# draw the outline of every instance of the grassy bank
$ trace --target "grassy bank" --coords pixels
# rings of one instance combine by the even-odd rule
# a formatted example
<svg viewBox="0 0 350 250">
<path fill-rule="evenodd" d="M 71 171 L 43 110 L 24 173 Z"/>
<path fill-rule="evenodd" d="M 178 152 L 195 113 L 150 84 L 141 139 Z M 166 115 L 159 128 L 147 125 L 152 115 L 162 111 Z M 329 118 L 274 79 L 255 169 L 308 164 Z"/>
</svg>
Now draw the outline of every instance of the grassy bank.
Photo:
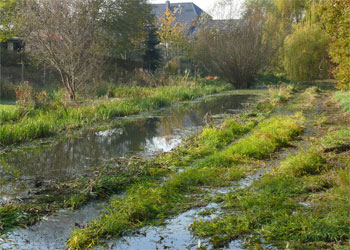
<svg viewBox="0 0 350 250">
<path fill-rule="evenodd" d="M 344 154 L 325 153 L 324 148 L 320 147 L 322 143 L 306 151 L 302 150 L 296 154 L 289 157 L 281 163 L 279 167 L 269 174 L 264 176 L 260 181 L 254 183 L 252 187 L 228 194 L 224 198 L 225 216 L 211 221 L 196 221 L 191 227 L 195 234 L 201 237 L 209 237 L 214 247 L 222 247 L 238 237 L 245 237 L 248 246 L 255 246 L 272 244 L 280 249 L 333 249 L 337 246 L 341 249 L 341 245 L 345 244 L 349 238 L 350 219 L 350 181 L 350 159 Z M 336 139 L 337 135 L 333 133 L 326 136 Z M 349 135 L 349 129 L 341 133 Z"/>
<path fill-rule="evenodd" d="M 113 166 L 105 167 L 98 167 L 95 172 L 95 175 L 88 178 L 80 178 L 72 182 L 64 182 L 53 185 L 43 189 L 35 190 L 31 190 L 36 194 L 33 199 L 26 202 L 15 202 L 11 205 L 6 205 L 0 209 L 0 218 L 1 232 L 5 232 L 17 226 L 24 225 L 30 225 L 38 221 L 42 215 L 50 214 L 60 208 L 78 208 L 92 200 L 99 199 L 106 199 L 112 195 L 123 191 L 132 184 L 142 182 L 155 181 L 164 176 L 176 171 L 175 164 L 175 158 L 170 154 L 166 154 L 152 160 L 146 160 L 135 157 L 129 159 L 119 158 L 117 162 L 113 162 Z M 240 119 L 236 121 L 232 118 L 228 118 L 220 127 L 208 126 L 200 133 L 193 136 L 188 140 L 187 145 L 188 152 L 193 152 L 197 148 L 206 148 L 208 144 L 213 138 L 212 134 L 205 132 L 209 129 L 216 132 L 221 140 L 216 142 L 217 147 L 220 148 L 252 130 L 253 124 L 257 124 L 257 118 L 252 118 Z M 165 159 L 172 159 L 172 163 L 168 165 L 165 163 Z M 197 143 L 191 143 L 192 140 Z"/>
<path fill-rule="evenodd" d="M 336 101 L 340 103 L 346 112 L 350 112 L 350 94 L 349 90 L 348 92 L 343 91 L 339 91 L 335 94 L 334 98 Z"/>
<path fill-rule="evenodd" d="M 243 240 L 248 249 L 349 249 L 350 207 L 350 159 L 349 155 L 350 145 L 349 115 L 338 108 L 334 100 L 338 100 L 344 106 L 344 98 L 338 98 L 339 93 L 333 98 L 332 92 L 324 93 L 315 88 L 309 88 L 297 97 L 292 105 L 287 108 L 308 110 L 311 115 L 307 117 L 309 126 L 313 126 L 314 135 L 309 138 L 310 145 L 306 148 L 301 146 L 295 154 L 290 155 L 277 166 L 250 187 L 230 193 L 222 197 L 224 201 L 221 206 L 224 212 L 214 220 L 197 220 L 191 225 L 191 229 L 195 235 L 201 238 L 209 238 L 214 247 L 219 248 L 226 246 L 233 240 L 239 238 Z M 319 113 L 314 114 L 317 108 Z"/>
<path fill-rule="evenodd" d="M 303 120 L 299 117 L 286 117 L 274 117 L 265 122 L 263 122 L 254 130 L 252 134 L 247 136 L 227 147 L 223 147 L 220 153 L 212 153 L 205 157 L 203 162 L 209 162 L 213 164 L 202 164 L 202 161 L 196 162 L 188 167 L 182 172 L 178 173 L 170 173 L 168 176 L 168 181 L 161 185 L 157 182 L 143 182 L 137 183 L 131 186 L 124 197 L 115 197 L 111 202 L 105 214 L 91 222 L 88 227 L 75 231 L 68 242 L 68 246 L 72 249 L 85 249 L 97 244 L 104 238 L 116 237 L 127 233 L 131 230 L 138 228 L 151 223 L 156 223 L 165 218 L 185 210 L 192 206 L 199 200 L 189 198 L 186 194 L 201 192 L 197 187 L 204 186 L 218 186 L 229 185 L 232 181 L 244 177 L 247 170 L 235 160 L 238 159 L 244 159 L 245 163 L 255 161 L 264 158 L 297 137 L 303 131 Z M 236 159 L 231 162 L 231 156 Z"/>
<path fill-rule="evenodd" d="M 63 131 L 102 121 L 107 121 L 117 117 L 134 114 L 155 109 L 169 105 L 173 103 L 189 100 L 202 96 L 216 93 L 229 89 L 230 85 L 222 82 L 212 83 L 213 82 L 194 85 L 184 86 L 169 86 L 156 88 L 144 87 L 120 87 L 115 90 L 115 98 L 107 100 L 99 100 L 75 106 L 67 106 L 59 102 L 52 103 L 36 108 L 10 107 L 6 105 L 1 105 L 0 112 L 0 145 L 9 145 L 23 142 L 54 135 Z"/>
</svg>

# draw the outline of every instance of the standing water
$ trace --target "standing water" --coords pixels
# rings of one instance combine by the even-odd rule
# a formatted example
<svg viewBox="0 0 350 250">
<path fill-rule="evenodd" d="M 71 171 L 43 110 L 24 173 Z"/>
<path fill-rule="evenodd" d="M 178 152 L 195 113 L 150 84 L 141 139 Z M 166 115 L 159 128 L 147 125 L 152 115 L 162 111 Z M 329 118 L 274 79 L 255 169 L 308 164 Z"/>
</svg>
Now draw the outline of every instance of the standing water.
<svg viewBox="0 0 350 250">
<path fill-rule="evenodd" d="M 121 126 L 104 131 L 88 130 L 78 137 L 60 140 L 54 143 L 31 148 L 16 149 L 1 155 L 0 162 L 0 195 L 3 202 L 16 198 L 22 198 L 26 196 L 31 188 L 35 187 L 37 181 L 44 182 L 72 179 L 81 176 L 87 176 L 96 166 L 104 164 L 110 159 L 135 154 L 150 156 L 157 152 L 170 151 L 175 147 L 180 144 L 183 138 L 199 130 L 204 124 L 203 118 L 208 114 L 214 115 L 224 113 L 230 110 L 242 109 L 242 104 L 247 103 L 252 95 L 217 95 L 210 98 L 203 98 L 190 103 L 173 106 L 154 113 L 152 117 L 135 119 L 124 118 L 120 120 L 127 120 L 127 126 Z M 100 212 L 100 206 L 94 205 L 90 205 L 77 211 L 64 211 L 56 217 L 50 217 L 31 228 L 17 231 L 9 234 L 4 244 L 0 245 L 0 249 L 64 249 L 65 243 L 74 224 L 85 223 Z"/>
</svg>

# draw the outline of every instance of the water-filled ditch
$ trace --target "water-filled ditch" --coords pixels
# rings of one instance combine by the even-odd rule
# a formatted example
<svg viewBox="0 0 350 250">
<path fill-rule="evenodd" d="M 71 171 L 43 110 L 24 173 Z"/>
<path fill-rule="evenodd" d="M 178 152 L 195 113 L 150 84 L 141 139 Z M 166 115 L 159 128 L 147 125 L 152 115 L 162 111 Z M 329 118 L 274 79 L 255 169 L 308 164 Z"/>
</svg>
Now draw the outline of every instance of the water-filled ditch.
<svg viewBox="0 0 350 250">
<path fill-rule="evenodd" d="M 208 114 L 213 115 L 236 111 L 243 108 L 244 103 L 248 103 L 252 95 L 229 95 L 225 94 L 201 99 L 185 104 L 177 105 L 149 114 L 145 117 L 139 116 L 125 119 L 132 119 L 123 126 L 116 126 L 104 131 L 100 131 L 92 129 L 87 130 L 76 137 L 70 137 L 39 146 L 26 148 L 18 148 L 2 154 L 0 164 L 0 194 L 3 202 L 19 197 L 24 198 L 29 191 L 36 186 L 46 182 L 75 178 L 89 174 L 98 165 L 105 164 L 110 159 L 135 154 L 150 156 L 159 151 L 170 151 L 182 142 L 183 138 L 193 133 L 202 127 Z M 77 211 L 61 210 L 57 216 L 51 216 L 34 226 L 27 229 L 19 230 L 11 233 L 5 238 L 5 242 L 0 245 L 0 249 L 64 249 L 64 244 L 69 235 L 70 230 L 75 226 L 86 223 L 100 212 L 101 206 L 97 204 L 90 204 Z"/>
</svg>

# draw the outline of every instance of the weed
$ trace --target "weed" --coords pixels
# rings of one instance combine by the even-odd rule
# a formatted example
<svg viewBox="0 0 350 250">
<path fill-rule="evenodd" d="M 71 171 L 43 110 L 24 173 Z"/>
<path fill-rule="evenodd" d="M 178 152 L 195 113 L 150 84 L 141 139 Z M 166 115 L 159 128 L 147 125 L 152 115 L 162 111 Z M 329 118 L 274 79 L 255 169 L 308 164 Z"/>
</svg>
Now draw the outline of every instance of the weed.
<svg viewBox="0 0 350 250">
<path fill-rule="evenodd" d="M 289 84 L 283 84 L 277 87 L 271 86 L 269 88 L 269 102 L 274 106 L 285 102 L 290 99 L 295 91 L 293 85 Z"/>
</svg>

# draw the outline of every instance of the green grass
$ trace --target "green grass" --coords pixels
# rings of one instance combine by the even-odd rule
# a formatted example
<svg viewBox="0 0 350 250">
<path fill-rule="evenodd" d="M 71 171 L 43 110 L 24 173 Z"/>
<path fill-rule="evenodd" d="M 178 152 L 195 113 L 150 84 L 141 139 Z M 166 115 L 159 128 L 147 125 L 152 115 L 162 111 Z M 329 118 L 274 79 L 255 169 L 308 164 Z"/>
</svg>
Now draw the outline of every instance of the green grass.
<svg viewBox="0 0 350 250">
<path fill-rule="evenodd" d="M 229 84 L 213 85 L 203 85 L 193 86 L 170 86 L 157 88 L 143 87 L 131 87 L 133 88 L 122 87 L 118 88 L 118 92 L 122 98 L 117 98 L 106 101 L 101 100 L 90 104 L 86 104 L 78 106 L 72 106 L 66 107 L 60 104 L 52 106 L 48 106 L 35 109 L 23 109 L 19 107 L 12 108 L 4 107 L 0 108 L 0 121 L 2 126 L 0 128 L 0 144 L 5 145 L 9 145 L 23 142 L 54 135 L 59 133 L 64 130 L 80 127 L 85 125 L 103 121 L 108 121 L 114 118 L 129 115 L 160 108 L 180 101 L 191 100 L 197 97 L 212 94 L 229 89 Z"/>
<path fill-rule="evenodd" d="M 335 94 L 334 98 L 337 102 L 341 104 L 346 112 L 350 112 L 350 94 L 349 90 L 348 92 L 343 91 L 339 91 Z"/>
<path fill-rule="evenodd" d="M 166 155 L 159 160 L 164 161 L 169 165 L 180 166 L 187 166 L 191 164 L 194 160 L 200 159 L 204 157 L 213 153 L 213 151 L 219 150 L 231 143 L 238 138 L 245 134 L 249 132 L 255 127 L 257 123 L 266 118 L 263 116 L 256 118 L 243 119 L 242 121 L 238 121 L 231 118 L 225 119 L 223 123 L 219 126 L 211 126 L 211 125 L 204 127 L 200 134 L 193 136 L 187 140 L 184 144 L 176 149 L 176 151 Z"/>
<path fill-rule="evenodd" d="M 301 151 L 296 155 L 292 155 L 287 158 L 281 165 L 277 172 L 285 175 L 290 176 L 298 177 L 306 175 L 313 175 L 320 174 L 326 167 L 326 160 L 322 154 L 322 152 L 313 148 L 307 151 Z"/>
<path fill-rule="evenodd" d="M 271 173 L 266 175 L 247 189 L 242 189 L 226 195 L 222 206 L 225 211 L 223 215 L 211 221 L 197 220 L 191 225 L 191 229 L 195 235 L 204 238 L 209 238 L 214 247 L 223 247 L 233 240 L 239 237 L 245 238 L 246 246 L 260 249 L 263 245 L 269 244 L 280 249 L 333 249 L 337 247 L 345 249 L 349 247 L 350 209 L 350 159 L 347 153 L 341 154 L 324 154 L 321 144 L 325 139 L 335 135 L 331 133 L 319 141 L 318 148 L 313 147 L 306 151 L 302 150 L 296 154 L 288 157 Z"/>
<path fill-rule="evenodd" d="M 244 177 L 247 170 L 235 165 L 215 164 L 195 164 L 186 168 L 183 172 L 170 174 L 167 181 L 161 185 L 156 182 L 143 182 L 131 186 L 124 197 L 117 197 L 111 201 L 106 213 L 91 222 L 88 227 L 74 231 L 72 236 L 68 242 L 68 246 L 72 249 L 85 249 L 101 243 L 103 238 L 117 237 L 125 234 L 132 230 L 166 218 L 182 211 L 188 208 L 188 204 L 197 200 L 191 200 L 187 194 L 193 194 L 200 191 L 199 186 L 227 186 L 233 181 Z M 222 150 L 226 153 L 218 156 L 214 151 L 213 153 L 218 161 L 229 156 L 230 151 L 236 159 L 240 153 L 242 158 L 249 156 L 251 160 L 256 160 L 261 158 L 261 154 L 256 153 L 259 147 L 267 148 L 272 142 L 277 144 L 268 152 L 271 153 L 281 147 L 287 145 L 289 141 L 294 139 L 303 131 L 303 123 L 301 117 L 284 117 L 274 117 L 265 122 L 262 122 L 255 130 L 252 135 L 241 140 Z M 253 135 L 255 139 L 262 138 L 262 140 L 256 141 L 251 139 Z M 245 148 L 245 144 L 251 144 Z M 238 148 L 244 147 L 243 151 Z M 207 158 L 213 157 L 210 154 Z M 268 157 L 264 153 L 263 157 Z"/>
<path fill-rule="evenodd" d="M 295 89 L 293 85 L 289 84 L 280 84 L 282 85 L 274 86 L 270 86 L 269 89 L 269 102 L 273 105 L 275 106 L 279 104 L 287 102 L 293 95 L 293 94 L 295 91 Z"/>
<path fill-rule="evenodd" d="M 221 166 L 229 166 L 235 163 L 242 163 L 254 159 L 265 159 L 267 158 L 280 147 L 287 146 L 289 141 L 298 137 L 302 133 L 305 120 L 299 113 L 296 117 L 277 116 L 263 122 L 255 129 L 251 135 L 245 137 L 221 151 L 212 154 L 199 163 L 200 165 Z"/>
<path fill-rule="evenodd" d="M 350 149 L 350 129 L 343 129 L 330 133 L 322 139 L 322 143 L 321 141 L 322 146 L 325 151 L 345 151 Z"/>
<path fill-rule="evenodd" d="M 66 182 L 58 183 L 43 189 L 33 190 L 36 193 L 31 200 L 14 205 L 8 204 L 0 208 L 0 232 L 4 233 L 16 227 L 31 225 L 40 220 L 41 216 L 55 211 L 60 208 L 66 208 L 77 209 L 91 200 L 104 199 L 125 190 L 128 186 L 141 181 L 155 181 L 171 171 L 154 162 L 140 159 L 131 159 L 129 160 L 120 160 L 117 166 L 113 167 L 102 167 L 96 170 L 97 175 L 90 178 L 80 178 L 70 182 Z"/>
</svg>

